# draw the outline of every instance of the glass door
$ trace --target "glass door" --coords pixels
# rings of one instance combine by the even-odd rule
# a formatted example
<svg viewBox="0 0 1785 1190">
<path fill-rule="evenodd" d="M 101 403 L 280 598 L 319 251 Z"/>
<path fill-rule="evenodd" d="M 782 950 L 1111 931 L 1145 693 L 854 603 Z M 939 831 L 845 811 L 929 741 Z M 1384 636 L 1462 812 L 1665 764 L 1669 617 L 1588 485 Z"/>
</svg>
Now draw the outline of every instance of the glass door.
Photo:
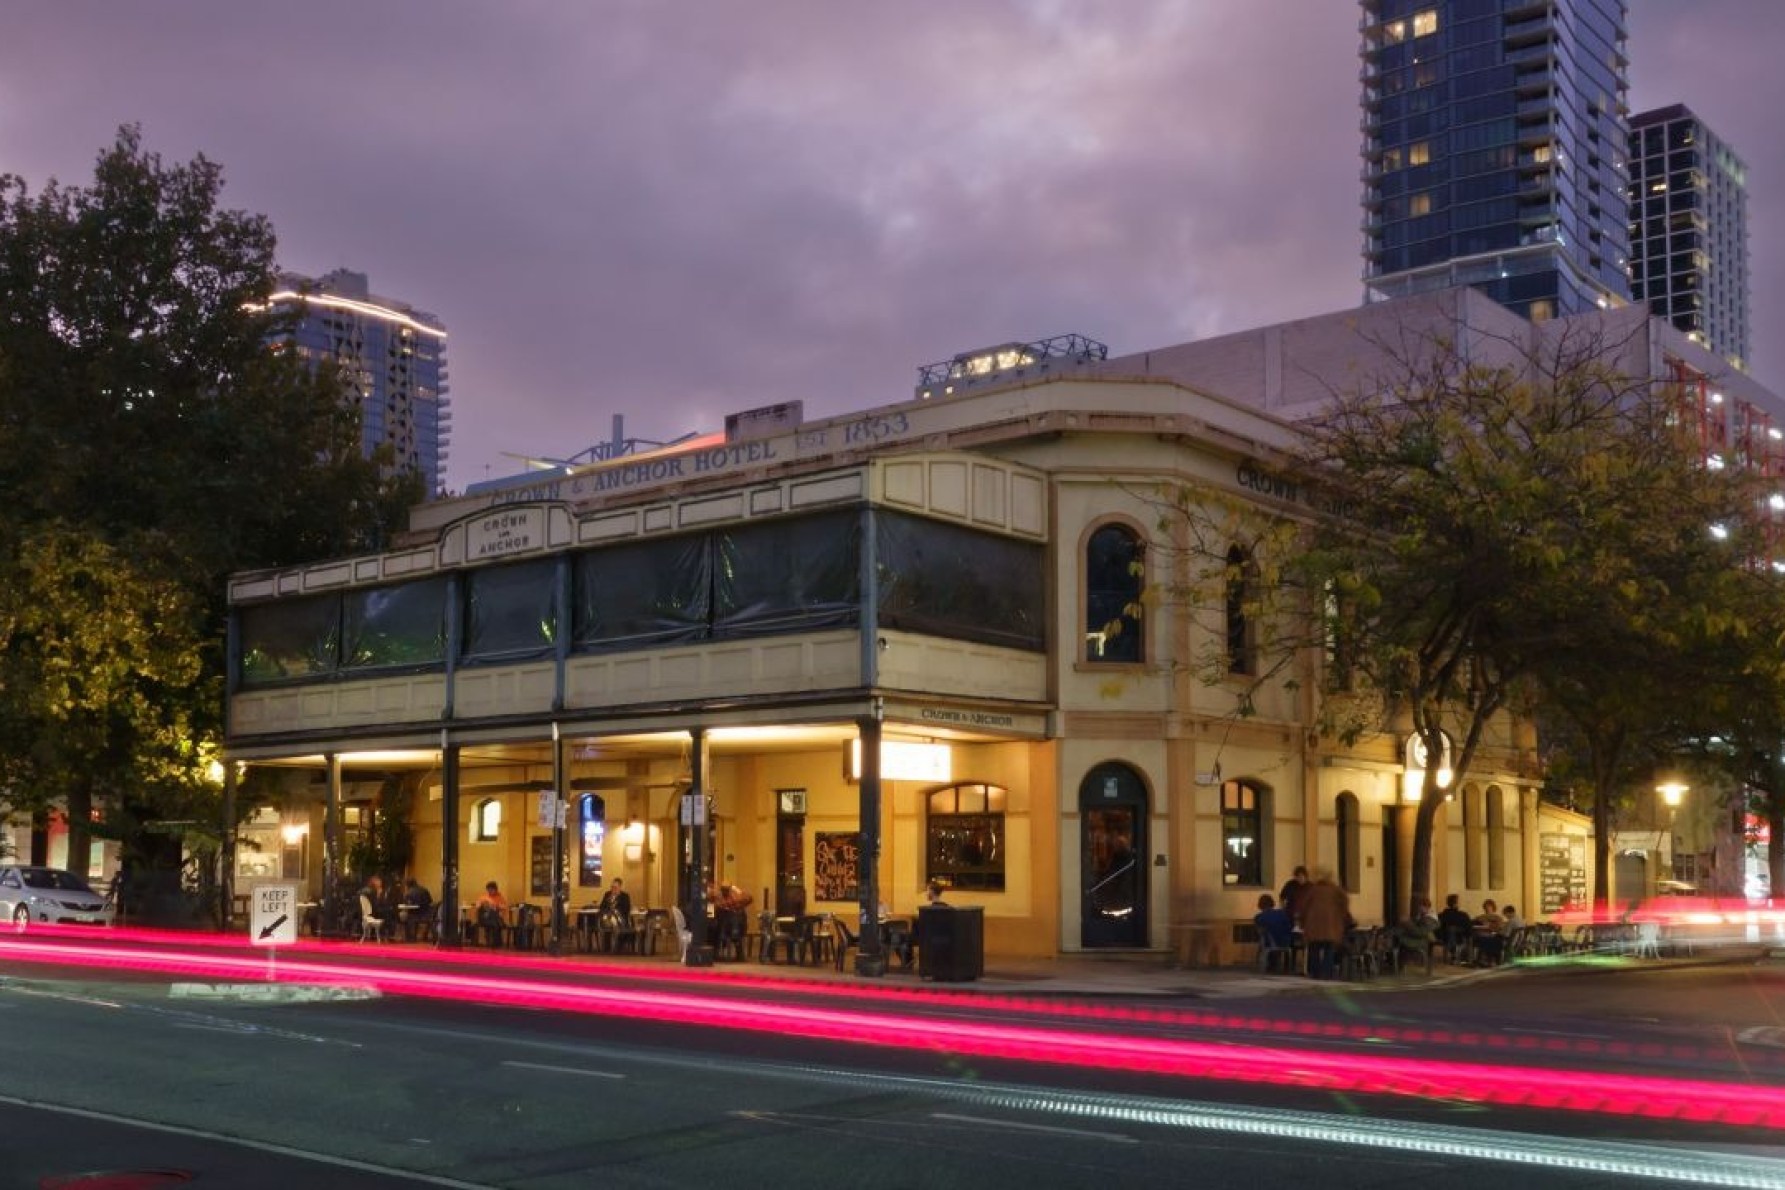
<svg viewBox="0 0 1785 1190">
<path fill-rule="evenodd" d="M 1126 765 L 1109 763 L 1094 768 L 1081 784 L 1081 944 L 1087 948 L 1142 948 L 1148 944 L 1147 897 L 1144 860 L 1147 850 L 1147 792 L 1137 773 Z"/>
</svg>

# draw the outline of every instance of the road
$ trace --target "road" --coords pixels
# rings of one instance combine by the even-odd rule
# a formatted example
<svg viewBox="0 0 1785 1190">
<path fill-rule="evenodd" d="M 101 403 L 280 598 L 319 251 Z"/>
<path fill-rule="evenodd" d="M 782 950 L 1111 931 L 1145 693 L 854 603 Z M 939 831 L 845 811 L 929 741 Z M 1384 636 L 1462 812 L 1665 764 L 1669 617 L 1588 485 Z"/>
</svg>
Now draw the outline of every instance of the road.
<svg viewBox="0 0 1785 1190">
<path fill-rule="evenodd" d="M 1280 997 L 1256 1003 L 1015 1007 L 967 998 L 853 1003 L 792 991 L 686 989 L 647 980 L 601 979 L 602 1009 L 582 1012 L 538 989 L 487 1004 L 501 971 L 484 980 L 453 970 L 454 995 L 326 993 L 335 999 L 245 1000 L 233 985 L 194 984 L 190 971 L 91 970 L 10 962 L 0 945 L 0 1023 L 11 1077 L 0 1100 L 0 1169 L 22 1186 L 90 1170 L 190 1169 L 200 1184 L 274 1186 L 660 1187 L 664 1186 L 1071 1187 L 1145 1178 L 1150 1184 L 1292 1185 L 1375 1187 L 1393 1184 L 1603 1186 L 1641 1175 L 1702 1175 L 1704 1185 L 1785 1185 L 1779 1130 L 1400 1093 L 1367 1096 L 1316 1077 L 1329 1059 L 1364 1073 L 1405 1061 L 1512 1070 L 1529 1086 L 1584 1085 L 1582 1071 L 1722 1079 L 1771 1095 L 1780 1083 L 1777 1045 L 1738 1039 L 1773 1002 L 1772 971 L 1716 968 L 1677 972 L 1648 991 L 1611 973 L 1513 978 L 1433 993 Z M 1149 1060 L 1176 1052 L 1241 1057 L 1283 1077 L 1246 1083 Z M 1568 1041 L 1486 1050 L 1461 1038 L 1508 1033 Z M 1581 1001 L 1619 1004 L 1590 1031 Z M 854 1030 L 808 1029 L 804 1022 L 836 1018 Z M 362 958 L 366 969 L 425 967 Z"/>
</svg>

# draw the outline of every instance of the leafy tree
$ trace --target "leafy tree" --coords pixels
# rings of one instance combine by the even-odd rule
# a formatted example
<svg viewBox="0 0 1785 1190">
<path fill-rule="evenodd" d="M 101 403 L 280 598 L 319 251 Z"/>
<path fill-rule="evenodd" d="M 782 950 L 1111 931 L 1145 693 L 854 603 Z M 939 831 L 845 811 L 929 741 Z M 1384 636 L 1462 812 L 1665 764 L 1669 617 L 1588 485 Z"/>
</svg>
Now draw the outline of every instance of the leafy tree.
<svg viewBox="0 0 1785 1190">
<path fill-rule="evenodd" d="M 171 166 L 143 147 L 140 129 L 127 125 L 98 157 L 92 186 L 47 185 L 34 196 L 17 176 L 0 176 L 0 488 L 10 513 L 0 532 L 0 585 L 6 589 L 0 715 L 0 773 L 10 801 L 31 808 L 59 799 L 70 811 L 71 855 L 82 855 L 88 798 L 183 801 L 221 741 L 225 580 L 231 572 L 376 548 L 420 493 L 419 479 L 361 457 L 355 412 L 335 375 L 272 347 L 283 327 L 267 303 L 275 278 L 273 229 L 264 217 L 219 208 L 222 170 L 203 157 Z"/>
<path fill-rule="evenodd" d="M 1463 353 L 1447 337 L 1412 334 L 1381 346 L 1390 373 L 1373 384 L 1337 398 L 1328 414 L 1310 426 L 1305 463 L 1325 476 L 1340 514 L 1320 523 L 1302 569 L 1308 582 L 1337 592 L 1350 654 L 1360 676 L 1408 721 L 1431 757 L 1450 755 L 1449 769 L 1467 774 L 1508 712 L 1528 713 L 1542 697 L 1573 713 L 1591 747 L 1602 816 L 1625 767 L 1628 732 L 1657 711 L 1657 683 L 1693 680 L 1692 649 L 1710 634 L 1733 632 L 1725 579 L 1736 561 L 1728 550 L 1704 547 L 1713 520 L 1736 515 L 1752 496 L 1737 475 L 1699 467 L 1644 378 L 1624 376 L 1611 363 L 1617 345 L 1563 324 L 1533 330 L 1530 342 L 1493 341 L 1498 350 Z M 1429 764 L 1414 821 L 1411 885 L 1415 895 L 1430 893 L 1434 819 L 1443 796 L 1437 764 Z M 1641 671 L 1644 659 L 1672 663 L 1672 671 Z"/>
</svg>

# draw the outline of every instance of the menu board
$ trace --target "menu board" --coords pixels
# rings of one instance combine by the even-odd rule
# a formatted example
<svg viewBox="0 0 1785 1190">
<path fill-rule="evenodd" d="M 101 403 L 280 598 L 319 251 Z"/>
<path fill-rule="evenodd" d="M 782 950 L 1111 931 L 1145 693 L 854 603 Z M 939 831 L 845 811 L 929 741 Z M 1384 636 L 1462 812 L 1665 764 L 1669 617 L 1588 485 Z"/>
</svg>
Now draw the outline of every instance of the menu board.
<svg viewBox="0 0 1785 1190">
<path fill-rule="evenodd" d="M 814 897 L 820 901 L 848 901 L 857 899 L 859 894 L 859 872 L 860 836 L 858 832 L 838 833 L 816 832 L 815 837 L 814 860 Z"/>
<path fill-rule="evenodd" d="M 1585 904 L 1587 898 L 1586 837 L 1559 833 L 1545 833 L 1540 836 L 1540 913 L 1547 916 L 1568 906 Z"/>
</svg>

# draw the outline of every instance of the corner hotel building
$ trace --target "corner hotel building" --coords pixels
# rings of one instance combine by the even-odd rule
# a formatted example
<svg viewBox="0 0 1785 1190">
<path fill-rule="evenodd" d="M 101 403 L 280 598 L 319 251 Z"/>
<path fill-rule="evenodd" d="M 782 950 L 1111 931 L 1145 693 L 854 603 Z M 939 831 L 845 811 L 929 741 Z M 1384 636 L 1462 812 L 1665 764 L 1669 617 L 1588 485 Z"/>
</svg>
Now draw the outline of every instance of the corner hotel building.
<svg viewBox="0 0 1785 1190">
<path fill-rule="evenodd" d="M 1101 631 L 1140 591 L 1184 581 L 1184 543 L 1158 514 L 1157 492 L 1185 490 L 1274 517 L 1313 516 L 1286 454 L 1308 403 L 1358 378 L 1366 329 L 1428 319 L 1510 336 L 1543 333 L 1478 294 L 1456 289 L 1115 360 L 1078 336 L 967 354 L 929 370 L 913 398 L 857 413 L 805 421 L 797 404 L 733 416 L 724 435 L 416 507 L 406 536 L 390 552 L 232 578 L 228 755 L 270 772 L 279 793 L 240 833 L 235 880 L 300 879 L 312 895 L 364 875 L 347 869 L 354 838 L 397 813 L 413 836 L 412 876 L 464 904 L 493 879 L 515 900 L 550 906 L 556 869 L 573 909 L 618 875 L 642 908 L 686 904 L 699 839 L 702 879 L 734 882 L 780 913 L 914 912 L 928 879 L 948 884 L 950 903 L 982 907 L 987 954 L 1035 957 L 1082 951 L 1177 953 L 1200 962 L 1244 959 L 1256 900 L 1302 864 L 1333 869 L 1365 925 L 1404 901 L 1411 846 L 1408 739 L 1390 726 L 1347 747 L 1320 734 L 1318 649 L 1254 693 L 1255 713 L 1234 714 L 1253 678 L 1206 679 L 1210 647 L 1245 647 L 1243 612 L 1150 601 L 1112 637 Z M 1490 740 L 1438 816 L 1433 891 L 1541 909 L 1554 896 L 1539 848 L 1574 848 L 1569 883 L 1584 893 L 1584 821 L 1538 804 L 1534 740 L 1509 723 Z"/>
</svg>

